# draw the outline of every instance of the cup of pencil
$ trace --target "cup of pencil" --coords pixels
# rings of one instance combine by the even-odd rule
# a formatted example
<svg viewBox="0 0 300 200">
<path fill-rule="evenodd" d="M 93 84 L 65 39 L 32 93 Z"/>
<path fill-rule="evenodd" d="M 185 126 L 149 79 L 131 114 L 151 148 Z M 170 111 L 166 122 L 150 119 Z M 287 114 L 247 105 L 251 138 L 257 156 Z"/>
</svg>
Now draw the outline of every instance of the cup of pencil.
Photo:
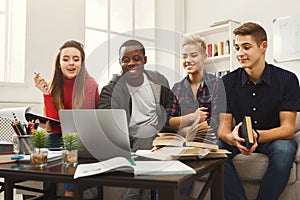
<svg viewBox="0 0 300 200">
<path fill-rule="evenodd" d="M 19 154 L 23 154 L 28 155 L 31 153 L 30 145 L 31 147 L 30 143 L 30 139 L 31 141 L 30 135 L 23 135 L 21 136 L 17 136 L 18 139 L 17 148 L 19 152 Z"/>
</svg>

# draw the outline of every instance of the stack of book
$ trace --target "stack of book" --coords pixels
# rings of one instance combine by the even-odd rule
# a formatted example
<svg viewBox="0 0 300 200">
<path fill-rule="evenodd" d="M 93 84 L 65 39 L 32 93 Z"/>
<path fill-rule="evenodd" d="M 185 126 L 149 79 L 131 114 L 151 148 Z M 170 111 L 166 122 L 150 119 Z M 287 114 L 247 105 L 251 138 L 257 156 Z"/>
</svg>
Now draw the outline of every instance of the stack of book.
<svg viewBox="0 0 300 200">
<path fill-rule="evenodd" d="M 4 141 L 0 141 L 0 154 L 13 154 L 14 152 L 14 144 L 10 142 Z"/>
</svg>

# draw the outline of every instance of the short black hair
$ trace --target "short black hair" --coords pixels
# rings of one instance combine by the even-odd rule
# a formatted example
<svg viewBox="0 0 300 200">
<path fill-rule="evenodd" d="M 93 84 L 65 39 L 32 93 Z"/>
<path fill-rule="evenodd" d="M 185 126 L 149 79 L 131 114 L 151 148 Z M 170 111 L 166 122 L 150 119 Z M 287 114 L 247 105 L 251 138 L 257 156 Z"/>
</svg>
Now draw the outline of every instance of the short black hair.
<svg viewBox="0 0 300 200">
<path fill-rule="evenodd" d="M 123 47 L 134 46 L 139 46 L 141 51 L 142 51 L 142 52 L 145 57 L 145 50 L 144 45 L 140 42 L 136 40 L 129 40 L 125 41 L 120 47 L 119 50 L 119 55 L 121 55 L 121 50 Z"/>
</svg>

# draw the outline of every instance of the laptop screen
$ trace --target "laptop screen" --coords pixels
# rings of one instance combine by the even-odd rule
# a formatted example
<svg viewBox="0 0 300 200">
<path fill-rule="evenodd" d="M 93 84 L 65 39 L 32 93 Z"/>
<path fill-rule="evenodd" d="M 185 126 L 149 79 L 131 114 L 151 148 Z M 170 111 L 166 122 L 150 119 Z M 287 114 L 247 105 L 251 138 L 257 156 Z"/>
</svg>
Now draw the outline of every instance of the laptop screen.
<svg viewBox="0 0 300 200">
<path fill-rule="evenodd" d="M 125 111 L 122 109 L 75 109 L 73 110 L 60 110 L 59 113 L 62 131 L 62 135 L 70 133 L 77 133 L 83 146 L 83 149 L 79 151 L 79 158 L 94 158 L 101 161 L 115 157 L 119 156 L 131 159 L 127 119 Z"/>
</svg>

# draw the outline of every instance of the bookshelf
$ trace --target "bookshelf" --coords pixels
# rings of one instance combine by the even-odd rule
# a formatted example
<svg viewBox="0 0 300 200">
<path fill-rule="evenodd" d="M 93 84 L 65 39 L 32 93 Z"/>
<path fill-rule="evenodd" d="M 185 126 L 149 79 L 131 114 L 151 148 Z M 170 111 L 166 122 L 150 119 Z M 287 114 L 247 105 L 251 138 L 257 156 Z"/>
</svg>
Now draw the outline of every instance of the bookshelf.
<svg viewBox="0 0 300 200">
<path fill-rule="evenodd" d="M 233 45 L 233 29 L 239 26 L 240 24 L 234 21 L 229 20 L 222 23 L 201 31 L 197 32 L 200 36 L 204 37 L 207 42 L 208 46 L 208 52 L 207 52 L 209 56 L 205 64 L 205 68 L 207 72 L 212 73 L 220 77 L 231 71 L 232 71 L 238 67 L 238 64 L 235 55 Z M 211 45 L 211 52 L 209 52 L 209 45 Z M 219 55 L 214 55 L 217 51 Z"/>
</svg>

